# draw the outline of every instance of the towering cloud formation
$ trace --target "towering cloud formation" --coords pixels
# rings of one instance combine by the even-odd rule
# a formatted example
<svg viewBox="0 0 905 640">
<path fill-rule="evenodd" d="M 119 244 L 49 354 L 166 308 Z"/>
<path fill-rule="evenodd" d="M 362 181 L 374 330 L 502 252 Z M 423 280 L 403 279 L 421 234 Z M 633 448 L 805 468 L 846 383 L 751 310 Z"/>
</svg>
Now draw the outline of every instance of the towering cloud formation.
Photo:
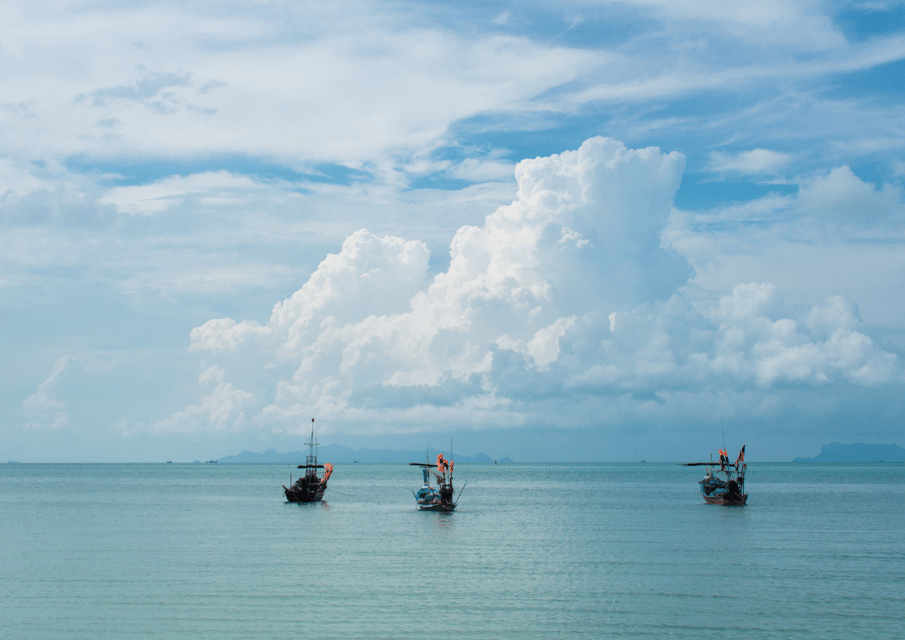
<svg viewBox="0 0 905 640">
<path fill-rule="evenodd" d="M 517 167 L 518 199 L 488 216 L 482 227 L 461 227 L 452 241 L 450 268 L 431 280 L 428 275 L 428 251 L 422 243 L 360 231 L 347 238 L 340 253 L 328 256 L 299 292 L 275 306 L 268 324 L 215 319 L 192 331 L 192 348 L 221 363 L 226 375 L 260 389 L 258 424 L 274 426 L 299 414 L 328 415 L 362 425 L 393 420 L 395 429 L 493 413 L 493 423 L 525 423 L 538 408 L 617 396 L 644 396 L 677 390 L 768 388 L 775 385 L 824 385 L 840 379 L 862 384 L 882 383 L 897 375 L 895 356 L 878 350 L 863 333 L 855 305 L 836 297 L 823 306 L 790 315 L 774 286 L 763 284 L 741 285 L 715 302 L 691 304 L 679 291 L 693 274 L 685 259 L 661 244 L 661 235 L 684 168 L 684 156 L 654 148 L 631 150 L 611 139 L 593 138 L 576 151 L 521 162 Z M 260 385 L 271 374 L 272 386 Z"/>
</svg>

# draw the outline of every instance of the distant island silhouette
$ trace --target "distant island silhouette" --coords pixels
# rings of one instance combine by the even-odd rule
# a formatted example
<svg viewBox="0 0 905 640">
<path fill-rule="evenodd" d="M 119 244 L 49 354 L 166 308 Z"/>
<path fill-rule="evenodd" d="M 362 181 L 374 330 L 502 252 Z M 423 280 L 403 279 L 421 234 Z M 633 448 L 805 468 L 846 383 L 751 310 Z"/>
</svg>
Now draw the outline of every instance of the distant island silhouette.
<svg viewBox="0 0 905 640">
<path fill-rule="evenodd" d="M 332 444 L 318 447 L 318 459 L 334 463 L 401 463 L 418 462 L 424 460 L 426 455 L 425 450 L 417 451 L 400 451 L 373 449 L 360 449 L 356 450 L 340 445 Z M 218 459 L 218 463 L 242 463 L 246 464 L 263 463 L 304 463 L 307 453 L 299 451 L 279 453 L 271 447 L 262 453 L 243 451 L 237 455 L 229 456 Z M 453 454 L 454 462 L 484 464 L 492 464 L 496 461 L 485 453 L 478 453 L 472 456 Z M 448 456 L 448 452 L 431 449 L 427 451 L 427 459 L 435 460 L 438 452 Z M 495 460 L 499 463 L 513 463 L 514 461 L 508 457 Z"/>
<path fill-rule="evenodd" d="M 905 462 L 905 449 L 893 444 L 869 444 L 863 443 L 843 444 L 835 443 L 822 446 L 820 454 L 813 458 L 796 457 L 793 461 L 802 463 L 811 462 Z"/>
</svg>

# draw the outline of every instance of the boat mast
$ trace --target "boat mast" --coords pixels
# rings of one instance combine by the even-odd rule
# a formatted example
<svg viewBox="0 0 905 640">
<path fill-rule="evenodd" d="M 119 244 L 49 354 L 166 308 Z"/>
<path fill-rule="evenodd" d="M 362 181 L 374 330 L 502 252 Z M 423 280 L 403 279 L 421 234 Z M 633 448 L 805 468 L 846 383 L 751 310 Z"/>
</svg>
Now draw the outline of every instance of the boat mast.
<svg viewBox="0 0 905 640">
<path fill-rule="evenodd" d="M 306 466 L 311 467 L 316 467 L 317 463 L 317 456 L 315 451 L 315 447 L 319 445 L 314 440 L 314 417 L 312 420 L 311 435 L 309 441 L 309 454 L 306 460 Z"/>
<path fill-rule="evenodd" d="M 725 436 L 725 432 L 723 422 L 723 418 L 721 414 L 721 428 L 723 444 L 723 448 L 727 453 L 727 458 L 728 456 L 728 449 L 726 445 Z"/>
</svg>

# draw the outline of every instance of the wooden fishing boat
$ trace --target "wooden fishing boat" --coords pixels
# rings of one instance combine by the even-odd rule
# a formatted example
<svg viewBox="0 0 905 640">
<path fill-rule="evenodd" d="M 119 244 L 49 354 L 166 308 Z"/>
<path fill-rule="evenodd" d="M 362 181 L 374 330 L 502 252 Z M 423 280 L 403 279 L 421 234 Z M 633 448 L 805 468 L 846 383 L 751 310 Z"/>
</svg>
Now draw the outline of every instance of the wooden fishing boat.
<svg viewBox="0 0 905 640">
<path fill-rule="evenodd" d="M 417 466 L 422 468 L 423 476 L 423 485 L 417 493 L 413 491 L 419 510 L 426 511 L 452 512 L 456 507 L 457 501 L 453 500 L 454 491 L 453 486 L 453 470 L 454 464 L 452 460 L 445 460 L 442 454 L 438 454 L 436 464 L 428 463 L 410 463 L 411 466 Z M 435 477 L 438 483 L 438 489 L 431 486 L 431 474 Z M 464 490 L 464 484 L 458 495 Z"/>
<path fill-rule="evenodd" d="M 333 471 L 333 464 L 327 463 L 322 465 L 317 463 L 316 448 L 319 444 L 314 441 L 314 419 L 312 419 L 312 428 L 309 443 L 309 454 L 304 465 L 298 465 L 298 469 L 304 469 L 303 475 L 293 484 L 290 475 L 290 487 L 283 486 L 287 501 L 294 503 L 307 503 L 321 501 L 327 486 L 327 482 Z M 322 479 L 317 474 L 317 469 L 325 469 Z"/>
<path fill-rule="evenodd" d="M 701 493 L 707 503 L 712 504 L 738 506 L 745 506 L 748 497 L 744 487 L 746 467 L 745 456 L 745 446 L 743 446 L 734 465 L 730 464 L 727 452 L 722 449 L 719 453 L 720 459 L 718 463 L 712 461 L 700 463 L 686 463 L 682 466 L 707 466 L 707 472 L 704 478 L 699 481 Z M 725 481 L 720 475 L 725 475 Z"/>
</svg>

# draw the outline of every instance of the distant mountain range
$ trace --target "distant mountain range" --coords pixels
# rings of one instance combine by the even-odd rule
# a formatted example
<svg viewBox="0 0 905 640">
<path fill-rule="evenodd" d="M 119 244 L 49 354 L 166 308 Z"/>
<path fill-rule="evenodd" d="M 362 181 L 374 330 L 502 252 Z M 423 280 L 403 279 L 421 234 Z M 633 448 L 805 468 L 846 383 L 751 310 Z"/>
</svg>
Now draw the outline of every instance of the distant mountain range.
<svg viewBox="0 0 905 640">
<path fill-rule="evenodd" d="M 401 463 L 418 462 L 425 459 L 425 451 L 401 451 L 370 449 L 360 449 L 356 450 L 340 445 L 332 444 L 318 447 L 317 453 L 319 462 L 342 463 Z M 271 448 L 261 453 L 243 451 L 237 455 L 220 458 L 218 463 L 304 463 L 308 452 L 299 451 L 280 453 Z M 483 453 L 478 453 L 473 456 L 454 454 L 454 462 L 463 463 L 492 464 L 496 461 Z M 439 451 L 431 449 L 428 453 L 428 459 L 434 462 Z M 509 457 L 497 460 L 501 463 L 513 463 Z"/>
<path fill-rule="evenodd" d="M 813 458 L 796 457 L 793 462 L 905 462 L 905 449 L 893 444 L 872 444 L 860 443 L 848 444 L 832 443 L 821 447 L 821 453 Z"/>
</svg>

